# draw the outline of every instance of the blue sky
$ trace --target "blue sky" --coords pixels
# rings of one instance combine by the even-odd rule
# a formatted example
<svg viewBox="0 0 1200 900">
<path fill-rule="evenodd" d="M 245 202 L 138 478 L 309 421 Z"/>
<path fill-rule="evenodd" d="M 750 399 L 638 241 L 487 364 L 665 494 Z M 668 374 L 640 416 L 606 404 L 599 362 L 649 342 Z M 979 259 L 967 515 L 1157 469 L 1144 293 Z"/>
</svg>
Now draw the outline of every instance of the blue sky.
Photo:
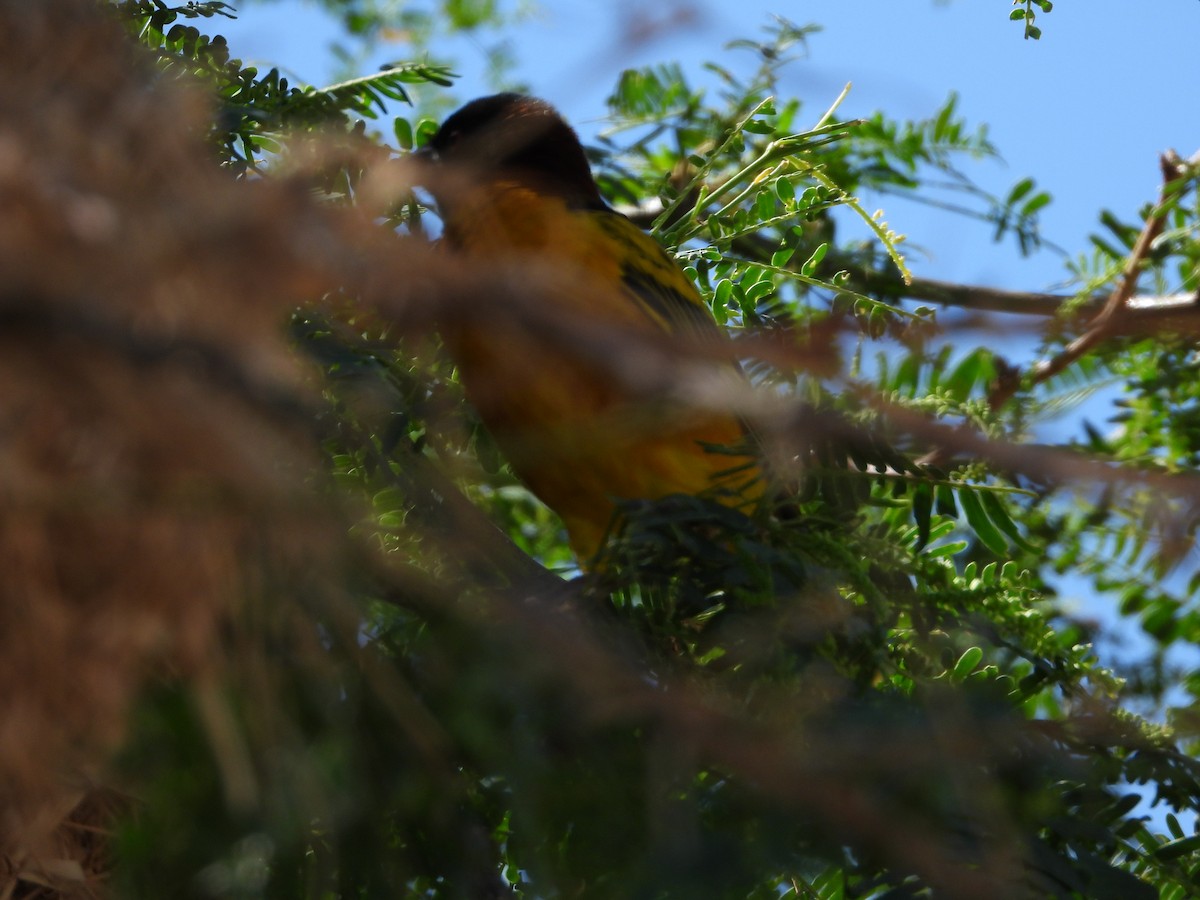
<svg viewBox="0 0 1200 900">
<path fill-rule="evenodd" d="M 737 0 L 666 0 L 656 3 L 537 0 L 537 10 L 510 32 L 519 81 L 558 106 L 585 134 L 601 126 L 605 99 L 622 68 L 676 59 L 700 81 L 702 61 L 713 59 L 732 67 L 750 65 L 749 53 L 722 50 L 730 38 L 757 37 L 773 10 L 797 23 L 820 23 L 824 30 L 810 39 L 808 56 L 785 70 L 783 91 L 802 99 L 815 117 L 850 81 L 854 85 L 840 111 L 848 118 L 881 110 L 894 119 L 929 117 L 952 90 L 960 94 L 959 110 L 972 122 L 985 122 L 1004 159 L 967 165 L 970 175 L 1000 195 L 1027 174 L 1056 198 L 1043 216 L 1045 236 L 1074 254 L 1084 249 L 1101 207 L 1128 219 L 1158 192 L 1157 154 L 1170 147 L 1186 156 L 1200 148 L 1200 1 L 1063 0 L 1040 18 L 1043 40 L 1025 41 L 1004 0 Z M 912 256 L 913 271 L 926 276 L 1034 291 L 1053 287 L 1065 277 L 1060 258 L 1048 251 L 1023 261 L 1011 246 L 990 244 L 990 230 L 924 207 L 889 200 L 870 203 L 885 206 L 889 223 L 928 252 Z M 339 36 L 336 22 L 317 6 L 295 0 L 261 3 L 243 1 L 237 22 L 214 20 L 238 56 L 285 67 L 307 82 L 322 84 L 334 78 L 335 62 L 328 48 Z M 479 46 L 461 39 L 444 50 L 463 76 L 454 90 L 461 101 L 489 91 Z M 410 49 L 400 41 L 383 47 L 374 62 L 406 58 Z M 627 24 L 638 15 L 651 26 L 647 40 L 631 40 Z"/>
</svg>

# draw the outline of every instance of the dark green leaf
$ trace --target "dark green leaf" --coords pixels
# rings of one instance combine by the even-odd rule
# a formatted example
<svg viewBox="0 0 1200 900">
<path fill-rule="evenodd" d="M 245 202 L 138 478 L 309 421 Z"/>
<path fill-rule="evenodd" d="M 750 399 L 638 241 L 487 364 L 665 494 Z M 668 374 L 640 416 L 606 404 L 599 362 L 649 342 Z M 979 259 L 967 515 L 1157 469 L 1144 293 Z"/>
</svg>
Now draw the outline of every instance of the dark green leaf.
<svg viewBox="0 0 1200 900">
<path fill-rule="evenodd" d="M 918 551 L 924 548 L 929 541 L 932 512 L 934 489 L 927 483 L 919 483 L 913 492 L 912 499 L 913 518 L 918 528 L 918 535 L 914 550 Z"/>
<path fill-rule="evenodd" d="M 1007 552 L 1008 546 L 1006 540 L 986 514 L 979 499 L 979 492 L 969 487 L 963 487 L 958 490 L 957 495 L 960 507 L 965 515 L 970 526 L 983 545 L 998 556 L 1004 556 Z"/>
</svg>

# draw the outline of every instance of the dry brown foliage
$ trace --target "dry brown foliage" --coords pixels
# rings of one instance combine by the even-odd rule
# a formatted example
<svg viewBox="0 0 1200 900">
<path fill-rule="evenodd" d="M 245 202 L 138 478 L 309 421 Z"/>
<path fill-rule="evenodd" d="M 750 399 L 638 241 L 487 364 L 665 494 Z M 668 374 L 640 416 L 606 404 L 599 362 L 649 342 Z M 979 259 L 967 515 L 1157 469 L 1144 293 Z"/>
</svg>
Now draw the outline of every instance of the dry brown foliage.
<svg viewBox="0 0 1200 900">
<path fill-rule="evenodd" d="M 335 251 L 342 240 L 368 246 L 379 234 L 365 222 L 315 210 L 301 184 L 236 184 L 218 171 L 204 142 L 210 111 L 202 94 L 163 80 L 92 1 L 27 4 L 9 0 L 0 6 L 0 584 L 0 896 L 92 896 L 106 861 L 95 845 L 114 804 L 91 782 L 122 735 L 128 710 L 150 672 L 199 678 L 216 658 L 229 612 L 247 600 L 313 580 L 340 555 L 345 528 L 315 469 L 316 445 L 307 416 L 296 415 L 311 399 L 305 371 L 287 343 L 288 311 L 332 288 L 346 273 Z"/>
</svg>

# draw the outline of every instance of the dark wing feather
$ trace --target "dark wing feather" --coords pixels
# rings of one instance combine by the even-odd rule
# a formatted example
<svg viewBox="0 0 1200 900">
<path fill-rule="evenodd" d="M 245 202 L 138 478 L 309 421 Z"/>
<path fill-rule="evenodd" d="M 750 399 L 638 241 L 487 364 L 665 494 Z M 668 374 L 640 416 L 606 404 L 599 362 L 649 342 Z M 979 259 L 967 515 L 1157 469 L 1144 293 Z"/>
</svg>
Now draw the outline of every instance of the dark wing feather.
<svg viewBox="0 0 1200 900">
<path fill-rule="evenodd" d="M 703 301 L 694 286 L 671 256 L 649 235 L 624 216 L 610 210 L 593 212 L 596 223 L 610 238 L 621 246 L 620 266 L 623 285 L 641 309 L 667 332 L 696 338 L 717 340 L 723 337 L 709 308 Z"/>
<path fill-rule="evenodd" d="M 626 217 L 607 209 L 593 213 L 599 226 L 626 251 L 620 255 L 622 284 L 641 309 L 667 332 L 703 343 L 728 342 L 727 337 L 692 283 L 676 262 L 655 240 Z M 741 375 L 741 368 L 730 346 L 729 366 Z M 750 442 L 756 443 L 752 430 L 745 421 L 737 417 Z"/>
</svg>

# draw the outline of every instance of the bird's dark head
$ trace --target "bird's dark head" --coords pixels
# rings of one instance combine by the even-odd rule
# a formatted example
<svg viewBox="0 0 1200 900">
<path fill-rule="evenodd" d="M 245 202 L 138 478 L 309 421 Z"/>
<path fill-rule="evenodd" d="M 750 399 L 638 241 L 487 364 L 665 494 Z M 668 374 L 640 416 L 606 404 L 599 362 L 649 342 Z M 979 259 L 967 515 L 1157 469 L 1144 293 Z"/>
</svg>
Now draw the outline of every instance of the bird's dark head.
<svg viewBox="0 0 1200 900">
<path fill-rule="evenodd" d="M 585 154 L 576 134 L 551 105 L 541 100 L 516 93 L 501 93 L 472 101 L 448 117 L 424 148 L 416 154 L 423 161 L 441 167 L 452 167 L 466 177 L 486 182 L 498 178 L 515 178 L 541 191 L 561 196 L 574 205 L 589 206 L 602 203 Z"/>
</svg>

